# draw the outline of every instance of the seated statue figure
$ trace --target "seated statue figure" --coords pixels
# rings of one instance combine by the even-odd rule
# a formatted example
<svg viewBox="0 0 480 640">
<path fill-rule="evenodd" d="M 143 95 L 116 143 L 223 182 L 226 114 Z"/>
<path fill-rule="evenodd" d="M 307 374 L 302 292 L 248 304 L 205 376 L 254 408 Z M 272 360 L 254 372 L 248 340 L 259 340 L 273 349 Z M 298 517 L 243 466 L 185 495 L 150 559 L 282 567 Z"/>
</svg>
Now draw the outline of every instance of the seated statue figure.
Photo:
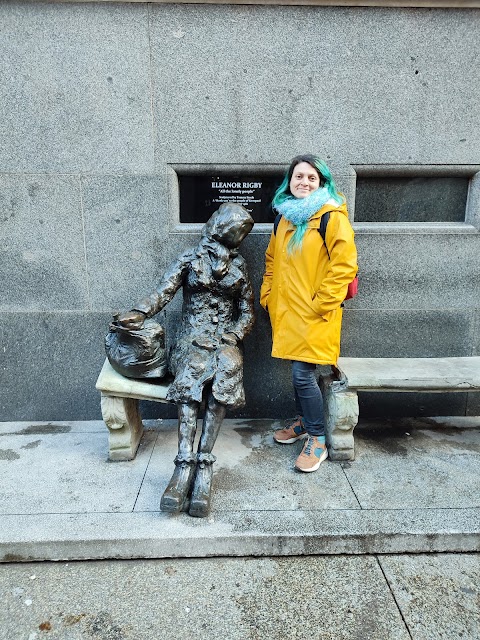
<svg viewBox="0 0 480 640">
<path fill-rule="evenodd" d="M 169 368 L 174 377 L 166 398 L 178 406 L 178 451 L 173 475 L 161 499 L 160 510 L 174 513 L 185 509 L 189 498 L 189 515 L 204 518 L 209 512 L 212 466 L 216 459 L 212 451 L 227 408 L 234 409 L 244 405 L 242 341 L 254 324 L 253 294 L 244 259 L 238 252 L 238 247 L 253 227 L 253 219 L 242 206 L 225 202 L 211 217 L 202 230 L 201 238 L 196 248 L 187 250 L 168 268 L 155 292 L 140 302 L 129 312 L 120 315 L 118 319 L 125 327 L 141 328 L 145 319 L 154 316 L 168 304 L 179 289 L 183 287 L 183 303 L 181 324 L 169 357 Z M 205 412 L 200 440 L 196 454 L 193 450 L 199 408 L 205 400 Z"/>
</svg>

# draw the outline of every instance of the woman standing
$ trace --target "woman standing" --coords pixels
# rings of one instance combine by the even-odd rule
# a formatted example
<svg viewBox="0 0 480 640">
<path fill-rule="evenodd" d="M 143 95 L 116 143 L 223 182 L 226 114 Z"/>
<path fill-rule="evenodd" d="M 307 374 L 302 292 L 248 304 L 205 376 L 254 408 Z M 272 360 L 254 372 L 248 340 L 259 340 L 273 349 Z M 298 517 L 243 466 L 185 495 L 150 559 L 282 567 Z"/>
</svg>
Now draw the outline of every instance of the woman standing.
<svg viewBox="0 0 480 640">
<path fill-rule="evenodd" d="M 349 222 L 345 198 L 338 192 L 328 167 L 317 156 L 309 155 L 295 156 L 282 183 L 275 193 L 272 204 L 278 214 L 266 253 L 266 267 L 260 294 L 260 302 L 270 315 L 273 341 L 272 356 L 292 361 L 292 374 L 297 416 L 286 428 L 275 432 L 274 439 L 281 444 L 289 444 L 306 437 L 305 444 L 295 463 L 296 469 L 305 472 L 316 471 L 328 455 L 325 440 L 323 401 L 315 374 L 316 365 L 336 365 L 339 356 L 342 315 L 342 303 L 346 296 L 348 286 L 357 273 L 357 257 L 353 230 Z M 322 215 L 330 213 L 324 241 L 319 231 Z"/>
</svg>

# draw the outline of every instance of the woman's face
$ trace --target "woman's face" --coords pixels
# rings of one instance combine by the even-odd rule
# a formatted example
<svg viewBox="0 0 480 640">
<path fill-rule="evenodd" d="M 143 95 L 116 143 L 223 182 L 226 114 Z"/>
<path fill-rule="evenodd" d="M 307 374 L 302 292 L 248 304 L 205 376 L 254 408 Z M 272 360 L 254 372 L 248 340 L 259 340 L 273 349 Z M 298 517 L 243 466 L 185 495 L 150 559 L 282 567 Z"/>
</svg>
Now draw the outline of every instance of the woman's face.
<svg viewBox="0 0 480 640">
<path fill-rule="evenodd" d="M 297 198 L 305 198 L 320 187 L 320 178 L 316 169 L 306 162 L 301 162 L 295 166 L 289 185 L 292 195 Z"/>
</svg>

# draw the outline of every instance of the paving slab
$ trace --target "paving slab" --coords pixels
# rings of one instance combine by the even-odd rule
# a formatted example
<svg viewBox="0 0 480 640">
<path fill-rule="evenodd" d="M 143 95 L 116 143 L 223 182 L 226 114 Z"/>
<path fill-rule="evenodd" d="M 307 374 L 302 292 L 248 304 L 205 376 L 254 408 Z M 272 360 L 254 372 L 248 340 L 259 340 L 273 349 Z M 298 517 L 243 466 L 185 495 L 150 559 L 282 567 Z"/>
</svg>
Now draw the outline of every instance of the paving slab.
<svg viewBox="0 0 480 640">
<path fill-rule="evenodd" d="M 168 640 L 190 640 L 193 635 L 200 638 L 227 638 L 233 640 L 267 639 L 272 640 L 319 638 L 332 639 L 409 640 L 409 635 L 377 560 L 372 557 L 309 557 L 305 558 L 218 559 L 97 562 L 85 563 L 44 563 L 6 566 L 0 575 L 0 595 L 3 605 L 0 614 L 0 638 L 39 640 L 44 637 L 63 640 L 83 640 L 87 637 L 108 640 L 151 640 L 158 637 Z"/>
<path fill-rule="evenodd" d="M 391 588 L 413 640 L 474 639 L 480 638 L 480 556 L 475 554 L 471 555 L 445 554 L 431 554 L 427 555 L 379 557 L 379 562 Z"/>
<path fill-rule="evenodd" d="M 148 464 L 156 437 L 153 431 L 145 432 L 135 461 L 120 465 L 110 464 L 105 461 L 108 451 L 105 432 L 64 433 L 68 427 L 61 426 L 58 433 L 45 435 L 40 428 L 40 435 L 31 433 L 27 435 L 3 435 L 0 439 L 0 462 L 2 466 L 2 485 L 0 493 L 0 508 L 2 514 L 33 514 L 116 512 L 120 511 L 129 512 L 133 510 L 140 486 Z"/>
<path fill-rule="evenodd" d="M 407 421 L 386 421 L 361 424 L 356 437 L 356 460 L 352 463 L 343 463 L 343 469 L 362 508 L 366 509 L 451 508 L 480 508 L 480 443 L 479 430 L 453 426 L 456 422 L 445 425 L 433 421 L 411 420 Z"/>
<path fill-rule="evenodd" d="M 0 426 L 0 467 L 4 484 L 0 492 L 0 558 L 5 561 L 232 556 L 248 556 L 448 552 L 480 551 L 480 511 L 479 498 L 480 447 L 475 419 L 455 420 L 442 419 L 438 421 L 423 419 L 362 423 L 358 428 L 356 461 L 349 463 L 326 462 L 314 475 L 295 472 L 292 466 L 302 443 L 284 447 L 273 442 L 272 431 L 281 424 L 273 420 L 226 420 L 217 442 L 211 516 L 197 520 L 185 514 L 171 515 L 159 511 L 159 502 L 173 469 L 176 446 L 176 420 L 149 421 L 136 459 L 128 462 L 107 462 L 107 429 L 100 421 L 88 423 L 5 423 Z"/>
<path fill-rule="evenodd" d="M 221 512 L 261 510 L 268 511 L 339 509 L 360 509 L 359 504 L 340 465 L 334 464 L 323 465 L 321 474 L 302 474 L 294 471 L 294 463 L 304 444 L 300 441 L 291 446 L 278 445 L 272 442 L 272 429 L 283 424 L 269 420 L 239 420 L 220 432 L 215 447 L 216 457 L 211 514 L 214 516 Z M 158 511 L 160 498 L 174 470 L 173 461 L 177 451 L 176 421 L 171 421 L 160 429 L 153 454 L 134 509 L 140 511 Z"/>
</svg>

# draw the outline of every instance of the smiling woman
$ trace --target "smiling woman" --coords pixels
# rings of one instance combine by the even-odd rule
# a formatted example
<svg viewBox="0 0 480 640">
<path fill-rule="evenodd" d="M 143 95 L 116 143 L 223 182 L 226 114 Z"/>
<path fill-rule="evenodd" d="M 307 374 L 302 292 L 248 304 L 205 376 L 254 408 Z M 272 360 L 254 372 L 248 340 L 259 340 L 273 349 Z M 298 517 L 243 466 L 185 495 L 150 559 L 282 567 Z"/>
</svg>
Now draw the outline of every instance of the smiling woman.
<svg viewBox="0 0 480 640">
<path fill-rule="evenodd" d="M 323 400 L 315 375 L 316 364 L 336 365 L 340 350 L 340 338 L 342 318 L 342 304 L 345 299 L 349 283 L 355 278 L 357 271 L 357 254 L 344 196 L 338 192 L 328 167 L 318 158 L 312 155 L 302 155 L 294 158 L 284 179 L 274 196 L 272 205 L 278 214 L 266 253 L 266 267 L 261 289 L 260 302 L 270 315 L 273 341 L 272 357 L 291 360 L 297 415 L 286 428 L 275 432 L 274 440 L 281 444 L 289 444 L 306 437 L 306 443 L 295 464 L 296 469 L 306 472 L 315 471 L 328 456 L 325 439 Z M 319 233 L 323 215 L 328 216 L 325 234 Z"/>
<path fill-rule="evenodd" d="M 310 195 L 310 193 L 319 188 L 320 184 L 320 178 L 318 172 L 307 162 L 303 161 L 296 165 L 289 184 L 290 192 L 297 198 L 304 198 Z"/>
</svg>

